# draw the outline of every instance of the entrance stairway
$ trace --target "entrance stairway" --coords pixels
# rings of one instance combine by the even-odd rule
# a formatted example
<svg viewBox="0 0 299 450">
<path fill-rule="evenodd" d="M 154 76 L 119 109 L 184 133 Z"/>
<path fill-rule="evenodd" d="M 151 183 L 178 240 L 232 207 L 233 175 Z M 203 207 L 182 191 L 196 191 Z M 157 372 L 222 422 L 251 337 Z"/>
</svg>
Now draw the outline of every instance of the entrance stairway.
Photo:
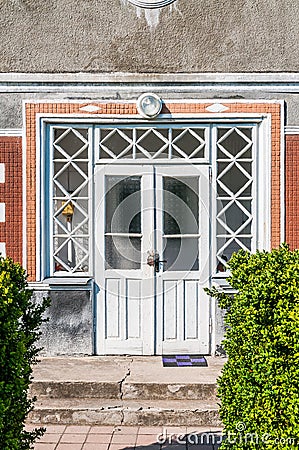
<svg viewBox="0 0 299 450">
<path fill-rule="evenodd" d="M 200 427 L 217 427 L 221 426 L 218 414 L 218 402 L 216 396 L 216 380 L 220 373 L 225 360 L 221 358 L 207 357 L 208 367 L 163 367 L 161 357 L 117 356 L 111 357 L 66 357 L 44 358 L 34 369 L 34 378 L 31 388 L 31 394 L 37 397 L 34 410 L 30 413 L 29 422 L 43 424 L 113 425 L 172 426 L 186 425 Z"/>
</svg>

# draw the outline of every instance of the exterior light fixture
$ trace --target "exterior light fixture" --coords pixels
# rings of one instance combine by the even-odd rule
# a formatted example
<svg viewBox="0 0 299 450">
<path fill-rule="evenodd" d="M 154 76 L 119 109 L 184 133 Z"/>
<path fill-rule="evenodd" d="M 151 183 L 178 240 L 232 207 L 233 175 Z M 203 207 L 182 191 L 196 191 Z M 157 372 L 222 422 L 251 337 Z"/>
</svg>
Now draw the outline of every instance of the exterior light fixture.
<svg viewBox="0 0 299 450">
<path fill-rule="evenodd" d="M 148 119 L 152 119 L 158 116 L 160 113 L 162 109 L 162 102 L 161 98 L 157 95 L 152 93 L 145 93 L 140 96 L 137 101 L 137 109 L 139 114 L 143 117 Z"/>
<path fill-rule="evenodd" d="M 136 6 L 143 8 L 150 8 L 148 9 L 160 8 L 168 5 L 174 2 L 176 0 L 128 0 L 130 3 Z"/>
</svg>

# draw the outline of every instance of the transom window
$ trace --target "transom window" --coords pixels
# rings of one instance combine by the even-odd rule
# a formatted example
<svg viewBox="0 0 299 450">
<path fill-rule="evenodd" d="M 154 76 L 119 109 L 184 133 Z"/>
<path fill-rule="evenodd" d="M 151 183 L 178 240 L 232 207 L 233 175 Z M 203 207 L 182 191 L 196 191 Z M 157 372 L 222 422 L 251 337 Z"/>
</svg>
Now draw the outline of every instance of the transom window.
<svg viewBox="0 0 299 450">
<path fill-rule="evenodd" d="M 165 127 L 161 126 L 149 127 L 140 126 L 128 127 L 115 127 L 115 126 L 99 128 L 99 159 L 152 159 L 205 159 L 207 156 L 206 151 L 209 128 L 196 126 L 188 127 L 182 125 L 171 127 L 165 124 Z"/>
</svg>

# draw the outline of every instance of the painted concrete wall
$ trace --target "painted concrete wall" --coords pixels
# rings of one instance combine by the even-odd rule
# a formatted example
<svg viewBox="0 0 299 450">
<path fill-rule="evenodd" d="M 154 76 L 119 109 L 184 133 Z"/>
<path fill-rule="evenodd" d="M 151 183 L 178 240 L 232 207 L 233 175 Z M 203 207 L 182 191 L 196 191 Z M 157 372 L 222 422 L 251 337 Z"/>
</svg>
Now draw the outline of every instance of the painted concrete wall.
<svg viewBox="0 0 299 450">
<path fill-rule="evenodd" d="M 0 39 L 1 45 L 0 72 L 111 72 L 212 72 L 297 71 L 299 63 L 299 13 L 298 2 L 293 0 L 177 0 L 172 6 L 168 6 L 160 10 L 148 11 L 136 8 L 125 0 L 2 0 L 0 8 Z"/>
<path fill-rule="evenodd" d="M 49 318 L 48 322 L 44 323 L 41 328 L 42 333 L 39 344 L 43 348 L 41 356 L 74 355 L 93 354 L 93 321 L 92 300 L 90 291 L 70 291 L 52 290 L 50 291 L 37 291 L 34 293 L 35 301 L 40 302 L 43 297 L 50 297 L 51 303 L 45 314 L 45 318 Z"/>
</svg>

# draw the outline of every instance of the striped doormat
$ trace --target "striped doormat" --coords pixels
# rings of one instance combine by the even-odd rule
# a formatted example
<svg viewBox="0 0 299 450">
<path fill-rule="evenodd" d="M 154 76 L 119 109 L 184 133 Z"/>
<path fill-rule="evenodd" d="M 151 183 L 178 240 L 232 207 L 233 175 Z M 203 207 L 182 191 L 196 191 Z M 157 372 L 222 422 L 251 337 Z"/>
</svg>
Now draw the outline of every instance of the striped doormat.
<svg viewBox="0 0 299 450">
<path fill-rule="evenodd" d="M 164 367 L 206 367 L 208 366 L 207 361 L 205 357 L 201 355 L 195 355 L 190 354 L 186 355 L 162 355 L 163 368 Z"/>
</svg>

